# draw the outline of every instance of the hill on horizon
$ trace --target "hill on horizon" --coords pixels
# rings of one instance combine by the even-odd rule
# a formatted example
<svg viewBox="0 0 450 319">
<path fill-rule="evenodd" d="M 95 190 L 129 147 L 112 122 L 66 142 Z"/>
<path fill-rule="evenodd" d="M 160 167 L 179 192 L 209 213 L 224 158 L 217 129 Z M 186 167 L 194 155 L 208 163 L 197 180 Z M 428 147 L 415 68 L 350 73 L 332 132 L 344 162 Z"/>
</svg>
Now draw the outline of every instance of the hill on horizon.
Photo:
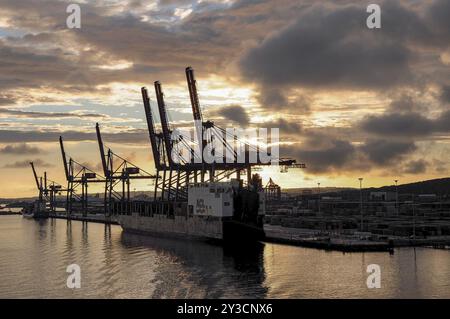
<svg viewBox="0 0 450 319">
<path fill-rule="evenodd" d="M 450 177 L 445 178 L 434 179 L 398 185 L 398 192 L 404 194 L 410 193 L 417 194 L 427 194 L 450 195 Z M 349 193 L 359 191 L 359 188 L 341 187 L 321 187 L 321 194 L 336 194 Z M 304 188 L 282 188 L 282 193 L 295 194 L 301 194 L 303 190 L 312 190 L 313 193 L 317 193 L 318 189 L 317 187 L 306 187 Z M 375 192 L 377 191 L 388 192 L 396 192 L 396 185 L 391 185 L 389 186 L 363 188 L 366 192 L 367 190 Z M 0 198 L 0 203 L 8 204 L 7 203 L 24 201 L 28 202 L 36 199 L 38 197 L 24 197 L 22 198 Z M 138 197 L 144 194 L 150 194 L 149 192 L 143 191 L 138 191 L 133 194 Z"/>
<path fill-rule="evenodd" d="M 415 182 L 406 184 L 402 184 L 398 185 L 398 192 L 404 194 L 408 193 L 415 194 L 437 194 L 442 195 L 446 194 L 450 195 L 450 178 L 438 178 L 440 179 L 435 179 Z M 321 187 L 321 194 L 335 194 L 359 191 L 359 188 L 343 187 Z M 396 192 L 396 185 L 388 185 L 390 186 L 373 187 L 367 188 L 363 188 L 363 190 L 377 192 L 375 191 L 386 192 Z M 296 193 L 302 193 L 303 190 L 311 190 L 315 193 L 317 193 L 318 189 L 317 187 L 306 187 L 304 188 L 298 188 L 282 189 L 282 192 L 291 194 Z"/>
</svg>

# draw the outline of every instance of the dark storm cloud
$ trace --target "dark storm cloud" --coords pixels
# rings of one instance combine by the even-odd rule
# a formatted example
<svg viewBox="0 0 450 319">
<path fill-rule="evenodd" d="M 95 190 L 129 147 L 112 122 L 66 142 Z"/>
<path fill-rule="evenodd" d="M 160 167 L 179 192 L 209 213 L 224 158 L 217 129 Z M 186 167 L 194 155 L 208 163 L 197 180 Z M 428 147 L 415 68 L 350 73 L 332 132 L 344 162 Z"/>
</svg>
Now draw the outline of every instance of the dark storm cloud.
<svg viewBox="0 0 450 319">
<path fill-rule="evenodd" d="M 273 121 L 265 122 L 260 126 L 267 128 L 279 128 L 281 134 L 285 133 L 286 134 L 300 134 L 302 131 L 302 126 L 300 123 L 280 118 L 280 119 L 275 120 Z"/>
<path fill-rule="evenodd" d="M 242 106 L 238 105 L 232 105 L 228 106 L 222 107 L 216 110 L 214 110 L 213 115 L 216 115 L 224 118 L 245 127 L 249 124 L 250 120 L 249 116 L 246 111 Z"/>
<path fill-rule="evenodd" d="M 428 164 L 425 160 L 418 160 L 414 161 L 406 162 L 405 167 L 403 172 L 407 174 L 421 174 L 425 172 L 426 172 L 426 168 Z"/>
<path fill-rule="evenodd" d="M 443 86 L 441 90 L 441 95 L 440 97 L 442 102 L 446 104 L 449 103 L 450 103 L 450 86 Z"/>
<path fill-rule="evenodd" d="M 280 157 L 292 157 L 298 160 L 298 161 L 306 164 L 308 173 L 321 173 L 333 171 L 341 169 L 347 166 L 354 158 L 356 154 L 356 149 L 352 144 L 347 141 L 336 139 L 334 139 L 318 135 L 316 136 L 310 136 L 304 145 L 298 145 L 282 146 L 280 149 Z"/>
<path fill-rule="evenodd" d="M 21 155 L 32 154 L 36 154 L 41 153 L 42 150 L 40 148 L 31 146 L 25 143 L 21 143 L 21 144 L 10 145 L 0 148 L 0 153 L 4 154 Z"/>
<path fill-rule="evenodd" d="M 412 55 L 409 49 L 401 43 L 387 37 L 382 33 L 368 29 L 365 25 L 366 13 L 363 7 L 350 6 L 329 11 L 322 8 L 314 8 L 301 15 L 296 23 L 278 34 L 268 39 L 260 46 L 248 52 L 241 62 L 241 66 L 244 77 L 248 80 L 261 83 L 265 86 L 297 86 L 323 87 L 384 88 L 407 81 L 411 77 L 409 65 Z"/>
<path fill-rule="evenodd" d="M 272 109 L 282 110 L 284 112 L 302 114 L 309 114 L 311 110 L 311 98 L 303 94 L 297 95 L 293 92 L 286 92 L 276 87 L 263 87 L 257 96 L 257 100 L 262 107 L 269 110 Z M 288 95 L 292 97 L 289 99 Z"/>
<path fill-rule="evenodd" d="M 450 2 L 447 0 L 433 0 L 431 6 L 427 10 L 426 14 L 434 31 L 437 35 L 436 37 L 441 39 L 443 46 L 448 47 L 450 40 L 450 18 L 449 20 L 450 12 Z"/>
<path fill-rule="evenodd" d="M 439 114 L 438 118 L 432 119 L 428 118 L 418 113 L 389 113 L 389 112 L 376 116 L 367 116 L 360 124 L 361 128 L 368 133 L 384 136 L 424 137 L 434 133 L 445 133 L 450 132 L 450 111 L 446 111 Z"/>
<path fill-rule="evenodd" d="M 268 87 L 261 90 L 260 90 L 258 98 L 259 102 L 261 106 L 266 108 L 277 107 L 282 107 L 287 105 L 288 103 L 287 99 L 283 93 L 278 89 Z"/>
<path fill-rule="evenodd" d="M 427 135 L 433 132 L 433 122 L 420 114 L 414 113 L 407 114 L 393 113 L 391 114 L 387 113 L 379 116 L 370 116 L 363 120 L 361 124 L 362 129 L 370 133 L 389 136 L 395 135 L 410 136 L 422 136 Z"/>
<path fill-rule="evenodd" d="M 304 109 L 290 104 L 287 99 L 292 89 L 342 89 L 355 91 L 368 90 L 380 92 L 382 90 L 395 91 L 407 87 L 413 88 L 442 83 L 449 77 L 448 68 L 437 58 L 450 44 L 450 30 L 449 26 L 450 6 L 447 0 L 436 0 L 418 4 L 411 1 L 380 1 L 382 12 L 382 28 L 378 30 L 369 30 L 365 25 L 367 16 L 366 3 L 358 4 L 353 1 L 321 2 L 298 11 L 297 21 L 271 35 L 248 51 L 240 60 L 241 73 L 244 80 L 253 82 L 259 85 L 258 101 L 262 107 L 281 109 L 289 108 L 303 114 Z M 391 106 L 401 112 L 424 112 L 427 108 L 404 99 Z M 449 99 L 444 88 L 443 101 Z"/>
<path fill-rule="evenodd" d="M 395 99 L 391 102 L 389 106 L 388 111 L 394 113 L 415 113 L 426 112 L 427 110 L 427 106 L 416 102 L 418 101 L 413 96 L 406 94 L 402 94 L 401 96 Z"/>
<path fill-rule="evenodd" d="M 416 145 L 412 142 L 403 142 L 383 140 L 369 140 L 360 148 L 362 152 L 366 154 L 369 159 L 373 162 L 378 165 L 383 165 L 391 163 L 394 161 L 399 160 L 405 155 L 411 153 L 417 149 Z"/>
<path fill-rule="evenodd" d="M 329 134 L 322 134 L 309 131 L 304 131 L 306 138 L 303 143 L 280 147 L 280 157 L 292 157 L 307 165 L 306 171 L 309 173 L 352 172 L 369 171 L 375 168 L 380 168 L 384 169 L 388 163 L 391 169 L 398 166 L 406 159 L 407 155 L 414 153 L 418 148 L 413 141 L 400 141 L 380 139 L 370 139 L 359 144 L 355 145 L 349 141 Z"/>
<path fill-rule="evenodd" d="M 44 161 L 40 159 L 36 159 L 32 160 L 29 160 L 17 161 L 13 163 L 4 165 L 3 168 L 11 169 L 20 168 L 29 168 L 30 166 L 30 162 L 33 162 L 36 166 L 43 167 L 51 167 L 55 165 L 53 165 Z"/>
</svg>

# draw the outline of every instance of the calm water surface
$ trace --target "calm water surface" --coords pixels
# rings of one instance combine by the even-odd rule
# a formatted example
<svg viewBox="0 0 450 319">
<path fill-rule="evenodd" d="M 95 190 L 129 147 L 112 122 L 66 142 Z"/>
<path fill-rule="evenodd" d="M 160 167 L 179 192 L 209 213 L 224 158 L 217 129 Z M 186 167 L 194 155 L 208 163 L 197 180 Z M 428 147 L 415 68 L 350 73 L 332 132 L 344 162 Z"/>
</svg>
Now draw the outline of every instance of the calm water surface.
<svg viewBox="0 0 450 319">
<path fill-rule="evenodd" d="M 0 216 L 0 298 L 235 298 L 396 298 L 450 298 L 450 251 L 416 248 L 397 249 L 393 256 L 386 253 L 357 253 L 347 254 L 273 244 L 262 244 L 248 251 L 240 252 L 205 243 L 155 238 L 122 233 L 121 227 L 61 220 L 36 221 L 24 219 L 20 216 Z M 380 264 L 382 273 L 382 288 L 369 290 L 366 286 L 366 267 L 370 264 Z M 75 263 L 81 266 L 81 289 L 70 289 L 66 287 L 67 276 L 66 267 Z"/>
</svg>

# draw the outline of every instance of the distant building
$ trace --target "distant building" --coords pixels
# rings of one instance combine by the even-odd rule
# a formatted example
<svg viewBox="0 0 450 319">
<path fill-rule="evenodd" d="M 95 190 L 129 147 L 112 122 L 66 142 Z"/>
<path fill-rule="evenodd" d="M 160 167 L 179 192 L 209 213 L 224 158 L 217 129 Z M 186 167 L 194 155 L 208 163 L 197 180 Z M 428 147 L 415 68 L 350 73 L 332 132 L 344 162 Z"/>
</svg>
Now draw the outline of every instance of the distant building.
<svg viewBox="0 0 450 319">
<path fill-rule="evenodd" d="M 422 194 L 418 195 L 418 200 L 421 202 L 433 202 L 438 200 L 438 196 L 435 194 Z"/>
<path fill-rule="evenodd" d="M 369 199 L 371 201 L 392 201 L 396 200 L 396 193 L 394 192 L 370 192 Z"/>
</svg>

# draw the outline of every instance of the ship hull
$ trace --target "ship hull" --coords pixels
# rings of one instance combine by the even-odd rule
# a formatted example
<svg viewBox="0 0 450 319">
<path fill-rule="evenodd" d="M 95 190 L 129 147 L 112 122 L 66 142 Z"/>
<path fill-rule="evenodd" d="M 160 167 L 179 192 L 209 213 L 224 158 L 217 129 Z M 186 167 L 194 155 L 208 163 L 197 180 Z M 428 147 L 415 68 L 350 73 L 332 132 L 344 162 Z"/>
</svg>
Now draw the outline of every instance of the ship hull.
<svg viewBox="0 0 450 319">
<path fill-rule="evenodd" d="M 165 215 L 141 216 L 137 213 L 129 215 L 119 215 L 119 222 L 124 231 L 127 232 L 148 235 L 158 237 L 170 237 L 174 238 L 212 241 L 222 243 L 241 243 L 254 241 L 258 241 L 264 239 L 264 232 L 262 227 L 235 221 L 231 218 L 222 218 L 207 216 L 193 216 L 189 217 L 181 216 L 173 216 L 169 218 Z"/>
<path fill-rule="evenodd" d="M 44 219 L 49 218 L 49 214 L 45 212 L 40 212 L 38 213 L 31 213 L 22 214 L 23 218 L 30 219 Z"/>
</svg>

